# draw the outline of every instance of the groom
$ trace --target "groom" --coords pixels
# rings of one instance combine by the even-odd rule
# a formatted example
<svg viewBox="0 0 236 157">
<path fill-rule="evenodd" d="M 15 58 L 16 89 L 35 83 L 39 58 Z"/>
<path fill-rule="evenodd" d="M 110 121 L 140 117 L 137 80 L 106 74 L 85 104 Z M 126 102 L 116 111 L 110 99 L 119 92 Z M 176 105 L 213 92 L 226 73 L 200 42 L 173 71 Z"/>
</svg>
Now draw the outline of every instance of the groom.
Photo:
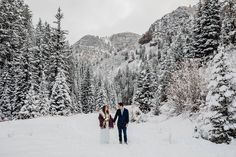
<svg viewBox="0 0 236 157">
<path fill-rule="evenodd" d="M 124 141 L 127 145 L 128 144 L 127 141 L 127 129 L 129 121 L 129 113 L 127 109 L 125 107 L 124 109 L 124 104 L 122 103 L 118 103 L 118 111 L 117 109 L 114 119 L 114 123 L 115 123 L 118 116 L 117 128 L 118 126 L 119 137 L 119 141 L 121 145 L 122 143 L 122 131 L 124 136 Z"/>
</svg>

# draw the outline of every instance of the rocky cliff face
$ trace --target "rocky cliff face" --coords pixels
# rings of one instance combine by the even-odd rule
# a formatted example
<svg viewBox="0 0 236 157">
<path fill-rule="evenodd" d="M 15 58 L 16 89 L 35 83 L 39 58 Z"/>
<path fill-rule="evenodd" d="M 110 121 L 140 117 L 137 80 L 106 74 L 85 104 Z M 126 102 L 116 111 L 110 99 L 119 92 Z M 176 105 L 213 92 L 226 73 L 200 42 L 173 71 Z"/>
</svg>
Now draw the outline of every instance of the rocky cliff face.
<svg viewBox="0 0 236 157">
<path fill-rule="evenodd" d="M 99 63 L 102 58 L 105 58 L 110 57 L 113 51 L 112 47 L 101 38 L 97 36 L 89 35 L 87 35 L 83 37 L 77 42 L 72 46 L 73 53 L 77 58 L 85 60 L 90 60 L 94 65 Z"/>
<path fill-rule="evenodd" d="M 110 37 L 100 37 L 91 35 L 87 35 L 83 37 L 71 47 L 75 56 L 81 59 L 85 60 L 89 60 L 93 65 L 97 65 L 99 64 L 105 59 L 111 58 L 113 56 L 120 54 L 120 55 L 124 55 L 124 51 L 128 53 L 135 50 L 138 44 L 138 40 L 140 37 L 140 35 L 133 33 L 127 32 L 129 33 L 121 33 L 115 34 Z"/>
<path fill-rule="evenodd" d="M 140 37 L 140 35 L 133 33 L 118 33 L 113 35 L 109 38 L 113 46 L 117 51 L 121 51 L 125 49 L 132 50 L 136 49 L 136 47 L 138 44 L 138 40 Z"/>
<path fill-rule="evenodd" d="M 140 35 L 133 33 L 128 32 L 126 33 L 121 33 L 115 34 L 110 37 L 100 37 L 91 35 L 87 35 L 83 37 L 77 42 L 72 46 L 74 52 L 77 53 L 85 53 L 86 51 L 103 50 L 105 51 L 110 50 L 119 52 L 125 49 L 133 50 L 136 48 L 138 39 L 140 38 Z"/>
</svg>

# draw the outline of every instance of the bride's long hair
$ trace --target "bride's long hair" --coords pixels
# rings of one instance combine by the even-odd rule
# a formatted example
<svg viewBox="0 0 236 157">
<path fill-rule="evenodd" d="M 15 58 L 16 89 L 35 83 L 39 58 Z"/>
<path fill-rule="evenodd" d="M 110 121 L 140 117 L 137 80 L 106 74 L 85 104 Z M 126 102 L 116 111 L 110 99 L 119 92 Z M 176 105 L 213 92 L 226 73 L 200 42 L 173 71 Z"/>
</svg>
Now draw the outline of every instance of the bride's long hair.
<svg viewBox="0 0 236 157">
<path fill-rule="evenodd" d="M 109 106 L 108 105 L 104 105 L 102 108 L 103 113 L 105 114 L 109 114 Z M 107 110 L 106 112 L 106 108 L 107 106 Z"/>
</svg>

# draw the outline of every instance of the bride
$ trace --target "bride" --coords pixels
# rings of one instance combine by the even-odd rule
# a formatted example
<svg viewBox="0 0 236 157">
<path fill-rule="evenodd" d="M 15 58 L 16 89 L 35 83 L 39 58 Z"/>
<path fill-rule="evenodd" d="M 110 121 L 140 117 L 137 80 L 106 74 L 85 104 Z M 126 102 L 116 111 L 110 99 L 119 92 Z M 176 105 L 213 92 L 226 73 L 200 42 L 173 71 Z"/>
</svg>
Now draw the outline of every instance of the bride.
<svg viewBox="0 0 236 157">
<path fill-rule="evenodd" d="M 110 137 L 109 129 L 112 129 L 114 127 L 113 120 L 113 119 L 109 112 L 109 108 L 108 105 L 104 105 L 102 108 L 102 110 L 100 111 L 98 119 L 99 119 L 99 123 L 101 130 L 101 135 L 100 139 L 102 144 L 108 144 L 110 139 L 108 138 L 110 138 L 109 135 Z"/>
</svg>

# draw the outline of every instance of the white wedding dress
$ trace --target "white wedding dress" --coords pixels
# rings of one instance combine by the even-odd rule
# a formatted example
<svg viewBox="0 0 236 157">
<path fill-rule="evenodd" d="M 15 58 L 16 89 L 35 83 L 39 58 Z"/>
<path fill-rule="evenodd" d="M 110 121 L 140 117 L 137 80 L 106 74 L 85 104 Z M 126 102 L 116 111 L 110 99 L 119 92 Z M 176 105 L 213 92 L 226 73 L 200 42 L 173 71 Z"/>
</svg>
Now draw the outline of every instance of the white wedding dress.
<svg viewBox="0 0 236 157">
<path fill-rule="evenodd" d="M 102 114 L 103 118 L 104 116 L 105 122 L 104 120 L 106 127 L 102 129 L 101 128 L 100 138 L 101 142 L 100 140 L 101 144 L 109 144 L 110 139 L 109 124 L 109 118 L 110 118 L 109 114 L 104 114 L 106 115 Z"/>
</svg>

